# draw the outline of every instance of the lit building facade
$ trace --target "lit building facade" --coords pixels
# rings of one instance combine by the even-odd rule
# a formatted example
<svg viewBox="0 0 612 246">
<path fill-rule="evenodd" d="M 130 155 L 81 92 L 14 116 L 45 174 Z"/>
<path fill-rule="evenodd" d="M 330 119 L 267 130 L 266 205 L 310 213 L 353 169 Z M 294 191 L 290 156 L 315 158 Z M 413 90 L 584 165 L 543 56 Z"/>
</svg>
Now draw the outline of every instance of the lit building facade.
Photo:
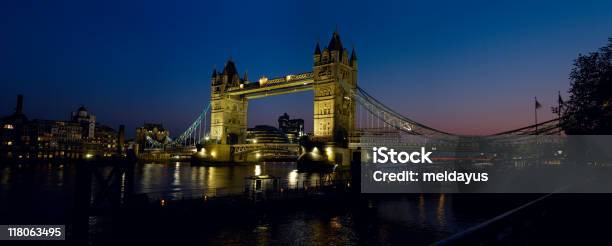
<svg viewBox="0 0 612 246">
<path fill-rule="evenodd" d="M 76 110 L 78 111 L 72 112 L 72 121 L 81 124 L 84 131 L 83 137 L 91 139 L 95 137 L 96 119 L 96 117 L 88 112 L 88 111 L 83 105 Z"/>
<path fill-rule="evenodd" d="M 298 142 L 300 137 L 305 135 L 304 134 L 304 120 L 302 119 L 290 119 L 289 115 L 285 113 L 278 118 L 278 124 L 280 131 L 284 132 L 291 143 L 296 143 Z"/>
<path fill-rule="evenodd" d="M 16 107 L 14 113 L 1 119 L 0 138 L 0 158 L 4 159 L 19 158 L 19 156 L 24 157 L 28 152 L 28 147 L 29 139 L 26 133 L 27 129 L 28 118 L 23 113 L 23 96 L 18 94 Z"/>
<path fill-rule="evenodd" d="M 286 134 L 278 129 L 272 126 L 264 125 L 258 125 L 253 128 L 249 128 L 247 131 L 247 140 L 246 138 L 247 143 L 257 144 L 272 143 L 289 143 L 289 140 Z"/>
<path fill-rule="evenodd" d="M 39 119 L 29 120 L 23 113 L 23 96 L 19 95 L 17 101 L 17 106 L 13 114 L 1 119 L 0 140 L 0 159 L 17 160 L 44 160 L 67 159 L 79 159 L 99 157 L 110 157 L 117 152 L 118 135 L 116 131 L 109 127 L 95 123 L 95 117 L 89 114 L 83 106 L 73 113 L 72 119 L 68 121 L 54 120 L 43 120 Z"/>
</svg>

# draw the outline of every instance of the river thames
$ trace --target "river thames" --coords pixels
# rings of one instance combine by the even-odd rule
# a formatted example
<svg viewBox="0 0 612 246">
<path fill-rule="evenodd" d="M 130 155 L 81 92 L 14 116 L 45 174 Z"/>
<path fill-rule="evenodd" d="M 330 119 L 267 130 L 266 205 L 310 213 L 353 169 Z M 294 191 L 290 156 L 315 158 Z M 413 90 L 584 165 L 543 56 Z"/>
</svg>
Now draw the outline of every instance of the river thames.
<svg viewBox="0 0 612 246">
<path fill-rule="evenodd" d="M 164 218 L 164 231 L 180 234 L 180 240 L 218 244 L 292 244 L 296 243 L 341 245 L 355 243 L 376 244 L 380 242 L 394 243 L 413 242 L 420 244 L 429 244 L 475 225 L 523 203 L 536 196 L 523 196 L 519 199 L 503 196 L 428 194 L 369 195 L 354 202 L 343 202 L 322 204 L 312 201 L 250 212 L 232 210 L 223 208 L 214 215 L 200 219 L 187 213 L 173 219 Z M 243 193 L 244 189 L 244 177 L 265 174 L 281 177 L 282 187 L 294 188 L 315 186 L 331 174 L 297 172 L 296 163 L 262 163 L 258 165 L 243 165 L 216 167 L 192 166 L 188 163 L 177 162 L 162 164 L 137 164 L 134 177 L 134 194 L 145 194 L 151 202 L 197 199 L 204 197 L 226 196 Z M 1 224 L 69 224 L 74 204 L 75 172 L 74 165 L 48 164 L 13 164 L 0 167 L 0 212 Z M 89 217 L 90 244 L 97 245 L 116 242 L 119 228 L 118 221 L 102 215 Z M 163 232 L 147 234 L 147 240 L 167 240 Z M 153 216 L 146 216 L 136 225 L 149 226 Z"/>
</svg>

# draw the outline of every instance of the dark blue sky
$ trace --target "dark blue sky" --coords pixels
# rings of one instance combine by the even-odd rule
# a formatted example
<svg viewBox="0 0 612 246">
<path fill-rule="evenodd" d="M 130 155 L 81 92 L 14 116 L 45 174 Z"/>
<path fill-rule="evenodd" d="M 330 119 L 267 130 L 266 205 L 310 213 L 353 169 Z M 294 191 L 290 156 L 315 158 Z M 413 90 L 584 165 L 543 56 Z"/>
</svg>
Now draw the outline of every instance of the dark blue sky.
<svg viewBox="0 0 612 246">
<path fill-rule="evenodd" d="M 26 98 L 25 111 L 30 118 L 67 119 L 72 111 L 83 103 L 98 117 L 98 121 L 111 126 L 126 124 L 130 133 L 142 122 L 162 122 L 176 134 L 185 128 L 209 100 L 209 79 L 213 65 L 220 69 L 229 56 L 234 59 L 241 74 L 247 69 L 252 80 L 264 75 L 268 77 L 310 71 L 312 67 L 312 52 L 317 39 L 326 44 L 337 25 L 346 48 L 355 45 L 359 58 L 359 84 L 371 94 L 404 115 L 433 127 L 456 133 L 483 134 L 516 128 L 533 122 L 533 97 L 537 96 L 544 106 L 540 113 L 542 119 L 552 118 L 549 108 L 555 102 L 557 90 L 564 92 L 570 87 L 567 77 L 575 56 L 600 48 L 612 34 L 612 1 L 541 2 L 497 1 L 358 2 L 354 1 L 192 1 L 99 1 L 9 1 L 0 2 L 0 109 L 0 114 L 8 114 L 13 110 L 16 93 L 24 93 Z M 275 124 L 277 116 L 284 112 L 306 119 L 308 130 L 312 127 L 312 93 L 304 93 L 255 100 L 251 102 L 249 124 Z"/>
</svg>

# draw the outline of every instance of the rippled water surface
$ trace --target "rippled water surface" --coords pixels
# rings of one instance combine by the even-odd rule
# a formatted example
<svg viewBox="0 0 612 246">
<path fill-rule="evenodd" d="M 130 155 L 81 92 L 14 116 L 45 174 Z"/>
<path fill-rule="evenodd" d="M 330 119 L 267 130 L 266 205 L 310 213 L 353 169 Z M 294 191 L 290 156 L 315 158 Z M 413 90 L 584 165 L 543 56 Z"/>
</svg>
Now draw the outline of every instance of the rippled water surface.
<svg viewBox="0 0 612 246">
<path fill-rule="evenodd" d="M 392 195 L 363 199 L 357 204 L 319 204 L 311 209 L 308 204 L 297 209 L 288 209 L 281 212 L 268 211 L 235 223 L 221 224 L 212 227 L 204 221 L 190 224 L 188 229 L 199 231 L 193 235 L 184 235 L 188 241 L 196 240 L 218 244 L 265 244 L 269 243 L 290 244 L 298 243 L 342 245 L 348 243 L 366 243 L 377 244 L 382 242 L 405 243 L 415 242 L 419 244 L 430 243 L 467 228 L 494 216 L 512 207 L 505 201 L 485 200 L 490 203 L 473 201 L 469 198 L 441 194 Z M 328 174 L 297 172 L 295 163 L 264 163 L 257 165 L 243 165 L 215 167 L 192 166 L 188 163 L 169 163 L 165 164 L 140 164 L 136 167 L 134 181 L 134 193 L 145 193 L 152 199 L 174 199 L 197 198 L 204 195 L 219 196 L 242 193 L 247 176 L 266 174 L 279 177 L 283 187 L 294 187 L 313 186 L 328 178 Z M 0 165 L 0 224 L 70 224 L 69 216 L 74 205 L 75 171 L 72 165 L 45 164 L 27 165 Z M 102 231 L 113 227 L 97 222 L 91 225 Z M 91 217 L 93 221 L 104 221 L 103 217 Z"/>
</svg>

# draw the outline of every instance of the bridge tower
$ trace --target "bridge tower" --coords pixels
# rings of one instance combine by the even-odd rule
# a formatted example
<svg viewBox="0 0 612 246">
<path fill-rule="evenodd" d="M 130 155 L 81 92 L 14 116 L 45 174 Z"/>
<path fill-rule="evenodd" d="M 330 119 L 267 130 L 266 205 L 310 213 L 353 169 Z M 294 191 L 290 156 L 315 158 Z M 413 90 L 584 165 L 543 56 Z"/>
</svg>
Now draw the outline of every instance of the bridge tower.
<svg viewBox="0 0 612 246">
<path fill-rule="evenodd" d="M 248 102 L 246 98 L 241 96 L 232 96 L 227 93 L 227 88 L 238 87 L 245 83 L 247 79 L 246 77 L 241 79 L 236 68 L 234 61 L 230 58 L 226 63 L 222 72 L 218 73 L 215 68 L 212 73 L 211 84 L 211 125 L 210 138 L 214 143 L 226 145 L 229 144 L 245 143 L 247 124 L 247 116 Z"/>
<path fill-rule="evenodd" d="M 321 51 L 319 44 L 315 46 L 314 57 L 313 77 L 314 83 L 314 139 L 326 142 L 335 147 L 346 148 L 348 143 L 348 139 L 349 133 L 353 132 L 355 125 L 356 102 L 351 94 L 345 91 L 340 83 L 342 82 L 347 84 L 353 88 L 357 87 L 357 58 L 354 47 L 349 58 L 349 52 L 343 46 L 339 34 L 335 30 L 328 45 Z"/>
</svg>

